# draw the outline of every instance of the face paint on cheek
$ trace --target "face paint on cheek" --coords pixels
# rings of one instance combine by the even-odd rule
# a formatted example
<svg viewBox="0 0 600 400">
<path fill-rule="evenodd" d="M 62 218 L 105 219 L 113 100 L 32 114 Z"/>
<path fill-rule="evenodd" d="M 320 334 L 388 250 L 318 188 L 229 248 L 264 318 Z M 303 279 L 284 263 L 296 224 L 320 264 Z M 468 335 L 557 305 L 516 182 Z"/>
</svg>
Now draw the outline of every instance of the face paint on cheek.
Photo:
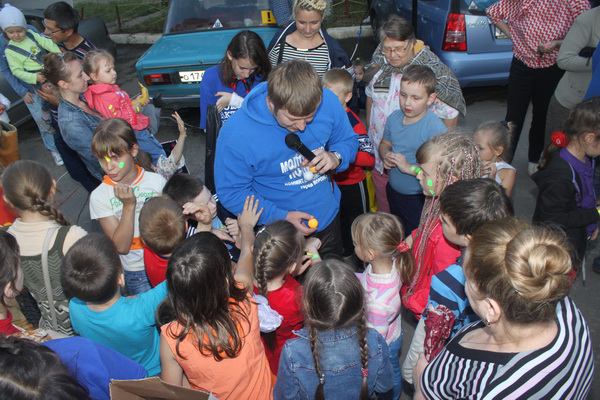
<svg viewBox="0 0 600 400">
<path fill-rule="evenodd" d="M 122 162 L 124 161 L 120 162 L 118 166 L 122 169 L 124 166 L 124 162 Z"/>
<path fill-rule="evenodd" d="M 110 162 L 110 158 L 107 156 L 104 157 L 107 163 Z"/>
<path fill-rule="evenodd" d="M 99 160 L 100 167 L 103 168 L 103 167 L 100 161 Z"/>
<path fill-rule="evenodd" d="M 431 187 L 433 186 L 433 183 L 431 179 L 428 179 L 427 181 L 427 185 Z"/>
</svg>

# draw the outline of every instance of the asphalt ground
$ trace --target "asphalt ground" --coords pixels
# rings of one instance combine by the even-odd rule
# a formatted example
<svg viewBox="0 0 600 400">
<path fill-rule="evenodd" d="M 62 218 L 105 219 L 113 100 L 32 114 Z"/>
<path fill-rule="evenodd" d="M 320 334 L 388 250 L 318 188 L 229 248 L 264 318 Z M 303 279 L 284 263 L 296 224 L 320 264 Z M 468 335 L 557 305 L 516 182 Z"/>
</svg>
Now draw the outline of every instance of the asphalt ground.
<svg viewBox="0 0 600 400">
<path fill-rule="evenodd" d="M 34 123 L 30 121 L 19 128 L 19 146 L 22 158 L 36 160 L 43 163 L 48 167 L 57 183 L 56 205 L 65 215 L 71 223 L 79 225 L 89 232 L 101 232 L 98 222 L 90 220 L 89 213 L 88 194 L 84 188 L 70 178 L 64 166 L 59 167 L 55 165 L 49 152 L 44 148 L 38 131 Z M 592 260 L 600 254 L 599 241 L 590 243 L 586 257 L 585 273 L 586 279 L 584 284 L 583 274 L 579 274 L 573 284 L 570 295 L 581 310 L 590 328 L 593 343 L 596 378 L 600 370 L 600 313 L 598 307 L 600 303 L 600 275 L 592 271 Z M 470 134 L 480 123 L 490 120 L 503 120 L 506 108 L 506 88 L 499 86 L 494 87 L 466 88 L 464 94 L 467 104 L 467 116 L 459 119 L 459 128 Z M 537 190 L 527 173 L 527 135 L 524 131 L 512 164 L 517 170 L 517 177 L 512 196 L 517 216 L 530 221 L 534 209 Z M 197 128 L 199 122 L 199 111 L 195 109 L 180 109 L 180 115 L 189 126 L 184 153 L 190 172 L 204 178 L 205 137 Z M 133 97 L 139 92 L 135 70 L 135 62 L 150 45 L 119 45 L 116 69 L 118 73 L 117 83 Z M 161 128 L 156 136 L 160 142 L 175 139 L 178 135 L 175 122 L 169 119 L 172 110 L 162 109 Z M 407 351 L 416 324 L 408 318 L 403 318 L 403 353 Z M 360 42 L 356 57 L 369 58 L 375 46 L 373 38 L 363 37 Z M 600 399 L 600 381 L 595 378 L 588 399 Z M 343 48 L 350 54 L 354 49 L 356 39 L 339 40 Z M 529 114 L 524 126 L 529 126 L 531 120 Z M 408 395 L 403 395 L 401 399 L 410 399 Z"/>
</svg>

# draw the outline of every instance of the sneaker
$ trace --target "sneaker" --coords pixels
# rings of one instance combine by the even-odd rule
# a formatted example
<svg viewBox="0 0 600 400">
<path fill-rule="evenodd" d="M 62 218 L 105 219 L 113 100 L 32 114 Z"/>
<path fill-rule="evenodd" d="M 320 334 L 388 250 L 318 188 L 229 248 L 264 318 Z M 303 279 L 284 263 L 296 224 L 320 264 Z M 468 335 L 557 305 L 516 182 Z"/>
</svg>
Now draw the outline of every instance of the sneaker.
<svg viewBox="0 0 600 400">
<path fill-rule="evenodd" d="M 528 171 L 529 175 L 533 175 L 534 173 L 538 171 L 538 169 L 539 163 L 529 162 L 528 165 Z"/>
<path fill-rule="evenodd" d="M 59 166 L 65 165 L 62 159 L 62 158 L 59 153 L 52 151 L 51 152 L 52 156 L 56 165 Z"/>
</svg>

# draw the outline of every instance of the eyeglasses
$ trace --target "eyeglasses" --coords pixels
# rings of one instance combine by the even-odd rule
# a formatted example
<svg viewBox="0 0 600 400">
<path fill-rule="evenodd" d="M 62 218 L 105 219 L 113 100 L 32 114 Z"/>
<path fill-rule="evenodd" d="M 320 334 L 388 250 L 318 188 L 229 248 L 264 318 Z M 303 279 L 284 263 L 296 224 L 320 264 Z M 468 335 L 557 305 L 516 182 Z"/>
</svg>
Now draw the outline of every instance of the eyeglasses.
<svg viewBox="0 0 600 400">
<path fill-rule="evenodd" d="M 397 47 L 393 48 L 389 47 L 381 47 L 382 52 L 387 56 L 390 56 L 395 53 L 398 57 L 399 56 L 405 55 L 411 45 L 410 41 L 406 46 L 402 47 Z"/>
<path fill-rule="evenodd" d="M 48 25 L 47 27 L 46 23 L 44 19 L 43 24 L 45 29 L 50 35 L 55 34 L 55 33 L 65 31 L 62 29 L 57 29 L 53 31 L 49 30 Z"/>
</svg>

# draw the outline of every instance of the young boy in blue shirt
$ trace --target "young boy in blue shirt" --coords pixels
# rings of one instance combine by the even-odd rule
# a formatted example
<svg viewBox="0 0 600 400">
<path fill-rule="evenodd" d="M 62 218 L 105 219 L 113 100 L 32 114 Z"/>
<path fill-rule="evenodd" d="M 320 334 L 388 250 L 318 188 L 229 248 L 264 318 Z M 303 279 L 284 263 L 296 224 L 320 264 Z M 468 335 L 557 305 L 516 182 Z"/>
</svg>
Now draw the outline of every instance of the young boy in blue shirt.
<svg viewBox="0 0 600 400">
<path fill-rule="evenodd" d="M 446 128 L 442 121 L 428 108 L 436 99 L 435 87 L 436 83 L 436 76 L 428 66 L 411 65 L 405 71 L 402 77 L 400 92 L 400 110 L 396 110 L 388 117 L 379 149 L 380 156 L 384 163 L 385 169 L 389 170 L 390 179 L 386 190 L 391 213 L 397 216 L 402 223 L 407 235 L 419 226 L 420 218 L 425 199 L 422 188 L 414 175 L 403 173 L 398 167 L 404 163 L 416 164 L 416 152 L 419 147 L 433 136 L 446 132 Z"/>
<path fill-rule="evenodd" d="M 125 286 L 124 272 L 119 255 L 110 238 L 103 234 L 93 233 L 82 238 L 71 247 L 63 260 L 61 279 L 65 290 L 74 297 L 69 304 L 69 312 L 72 326 L 76 333 L 113 349 L 139 363 L 147 370 L 150 377 L 161 373 L 159 350 L 160 335 L 155 323 L 155 312 L 158 305 L 166 297 L 167 291 L 165 282 L 150 290 L 131 298 L 121 296 L 121 288 Z"/>
</svg>

